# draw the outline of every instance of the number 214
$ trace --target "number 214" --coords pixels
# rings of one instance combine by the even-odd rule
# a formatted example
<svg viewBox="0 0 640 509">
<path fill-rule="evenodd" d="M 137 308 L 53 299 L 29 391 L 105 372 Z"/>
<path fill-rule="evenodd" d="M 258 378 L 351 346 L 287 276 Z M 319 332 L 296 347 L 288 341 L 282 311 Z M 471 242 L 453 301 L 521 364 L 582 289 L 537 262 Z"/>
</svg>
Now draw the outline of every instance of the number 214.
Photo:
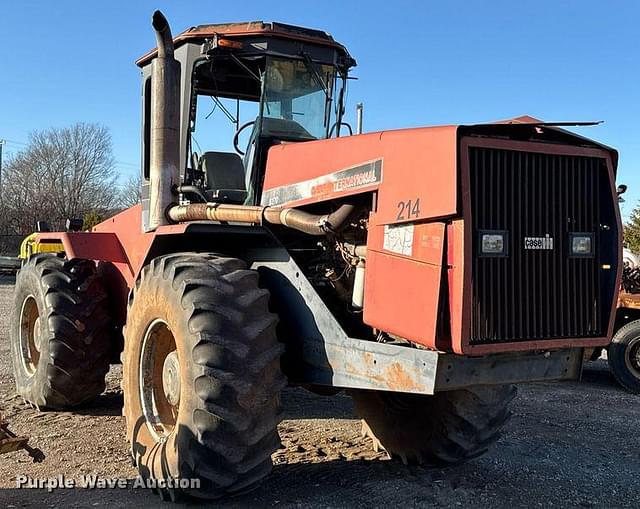
<svg viewBox="0 0 640 509">
<path fill-rule="evenodd" d="M 420 199 L 416 198 L 415 200 L 400 201 L 397 205 L 398 211 L 397 220 L 411 219 L 413 217 L 418 217 L 420 213 Z"/>
</svg>

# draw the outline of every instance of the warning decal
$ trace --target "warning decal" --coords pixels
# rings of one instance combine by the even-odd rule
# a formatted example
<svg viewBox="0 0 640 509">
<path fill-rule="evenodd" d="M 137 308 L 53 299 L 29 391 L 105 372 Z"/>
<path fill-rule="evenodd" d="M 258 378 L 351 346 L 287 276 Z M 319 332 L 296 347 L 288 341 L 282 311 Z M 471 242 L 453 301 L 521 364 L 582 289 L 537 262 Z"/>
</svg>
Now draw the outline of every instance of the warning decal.
<svg viewBox="0 0 640 509">
<path fill-rule="evenodd" d="M 411 224 L 389 225 L 385 225 L 384 230 L 384 234 L 383 249 L 389 251 L 408 256 L 412 256 L 414 225 L 410 223 Z"/>
</svg>

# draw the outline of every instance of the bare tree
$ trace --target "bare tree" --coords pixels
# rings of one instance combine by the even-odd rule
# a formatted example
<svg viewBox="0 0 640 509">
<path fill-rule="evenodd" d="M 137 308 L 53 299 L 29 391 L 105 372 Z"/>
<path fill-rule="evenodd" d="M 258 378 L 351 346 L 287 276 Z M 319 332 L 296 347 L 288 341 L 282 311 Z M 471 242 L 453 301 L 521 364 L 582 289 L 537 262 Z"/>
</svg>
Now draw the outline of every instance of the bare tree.
<svg viewBox="0 0 640 509">
<path fill-rule="evenodd" d="M 119 206 L 122 208 L 128 208 L 141 202 L 142 196 L 141 183 L 141 177 L 139 173 L 138 174 L 132 175 L 127 179 L 121 187 L 119 201 Z"/>
<path fill-rule="evenodd" d="M 3 189 L 4 219 L 22 234 L 32 231 L 37 220 L 47 220 L 59 229 L 66 218 L 81 218 L 90 211 L 103 213 L 117 206 L 119 195 L 116 185 L 117 176 L 112 150 L 111 138 L 107 128 L 96 124 L 79 123 L 70 127 L 33 132 L 26 148 L 18 153 L 9 161 L 4 170 Z"/>
</svg>

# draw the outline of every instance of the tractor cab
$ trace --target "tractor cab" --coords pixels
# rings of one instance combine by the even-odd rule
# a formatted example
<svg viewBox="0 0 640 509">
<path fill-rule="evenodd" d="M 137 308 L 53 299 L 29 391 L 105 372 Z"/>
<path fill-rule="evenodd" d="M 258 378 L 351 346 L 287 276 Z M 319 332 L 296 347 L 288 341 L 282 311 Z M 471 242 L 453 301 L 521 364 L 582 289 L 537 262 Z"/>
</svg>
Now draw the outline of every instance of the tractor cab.
<svg viewBox="0 0 640 509">
<path fill-rule="evenodd" d="M 351 131 L 351 127 L 343 123 L 344 101 L 349 69 L 356 64 L 346 49 L 325 32 L 275 23 L 252 22 L 244 23 L 197 26 L 174 38 L 175 58 L 180 63 L 180 152 L 181 172 L 180 199 L 184 202 L 211 202 L 253 205 L 259 203 L 267 151 L 273 145 L 285 142 L 297 142 L 324 139 Z M 147 224 L 148 212 L 152 95 L 152 67 L 156 54 L 156 49 L 136 62 L 142 68 L 143 88 L 143 132 L 142 143 L 143 223 Z"/>
</svg>

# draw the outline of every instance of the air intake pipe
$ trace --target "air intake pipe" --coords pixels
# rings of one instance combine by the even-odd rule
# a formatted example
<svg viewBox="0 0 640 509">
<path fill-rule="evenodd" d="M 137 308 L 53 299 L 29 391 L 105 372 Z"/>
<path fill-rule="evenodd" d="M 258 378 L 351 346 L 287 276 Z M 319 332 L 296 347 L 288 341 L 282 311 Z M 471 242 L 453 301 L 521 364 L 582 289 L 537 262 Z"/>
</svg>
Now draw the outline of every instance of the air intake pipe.
<svg viewBox="0 0 640 509">
<path fill-rule="evenodd" d="M 179 144 L 180 130 L 179 105 L 180 99 L 180 64 L 175 60 L 173 40 L 168 22 L 160 11 L 154 11 L 152 25 L 156 33 L 157 45 L 157 55 L 152 64 L 151 91 L 150 180 L 150 203 L 149 228 L 153 229 L 169 223 L 166 213 L 174 201 L 172 189 L 180 184 Z"/>
<path fill-rule="evenodd" d="M 171 207 L 168 213 L 169 219 L 175 222 L 196 221 L 209 220 L 223 222 L 229 222 L 282 225 L 311 235 L 323 235 L 338 230 L 354 211 L 354 205 L 348 204 L 343 204 L 334 213 L 323 215 L 311 214 L 297 209 L 291 208 L 252 206 L 208 203 L 204 204 L 191 204 Z"/>
</svg>

